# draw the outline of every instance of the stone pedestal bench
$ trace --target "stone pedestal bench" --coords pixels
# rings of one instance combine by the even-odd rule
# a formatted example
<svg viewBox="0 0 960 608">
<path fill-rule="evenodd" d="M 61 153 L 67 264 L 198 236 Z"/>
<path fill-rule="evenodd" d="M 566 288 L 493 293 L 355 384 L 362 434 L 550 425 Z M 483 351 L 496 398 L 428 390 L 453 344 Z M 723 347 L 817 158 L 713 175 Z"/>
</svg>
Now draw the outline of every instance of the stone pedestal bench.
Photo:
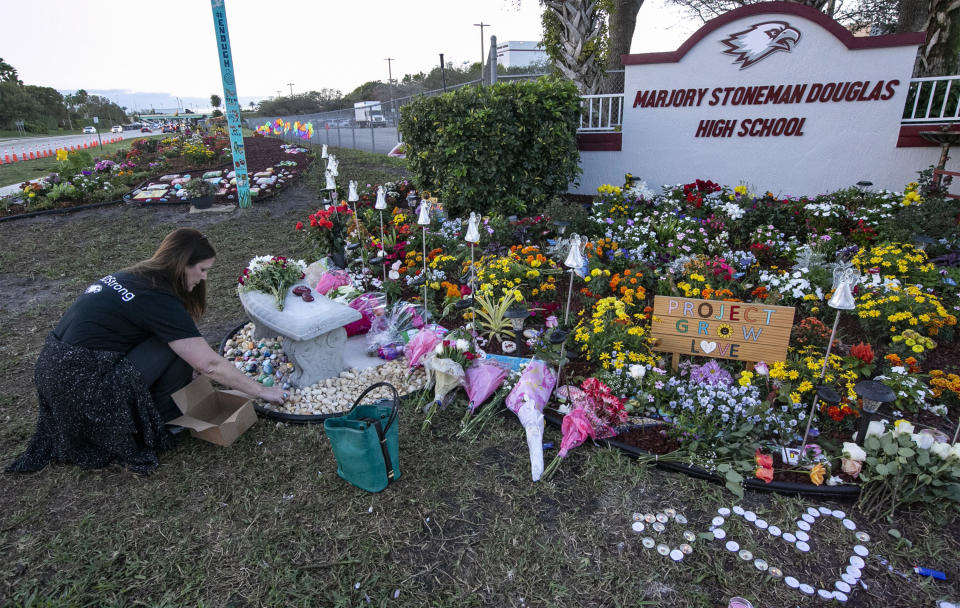
<svg viewBox="0 0 960 608">
<path fill-rule="evenodd" d="M 272 295 L 252 290 L 240 293 L 240 299 L 249 317 L 255 325 L 254 340 L 282 336 L 282 347 L 290 362 L 294 364 L 295 370 L 290 379 L 291 384 L 300 387 L 312 385 L 323 379 L 337 376 L 344 369 L 343 351 L 347 338 L 344 326 L 361 318 L 361 314 L 354 309 L 313 292 L 314 301 L 306 302 L 288 291 L 283 312 L 277 309 Z"/>
</svg>

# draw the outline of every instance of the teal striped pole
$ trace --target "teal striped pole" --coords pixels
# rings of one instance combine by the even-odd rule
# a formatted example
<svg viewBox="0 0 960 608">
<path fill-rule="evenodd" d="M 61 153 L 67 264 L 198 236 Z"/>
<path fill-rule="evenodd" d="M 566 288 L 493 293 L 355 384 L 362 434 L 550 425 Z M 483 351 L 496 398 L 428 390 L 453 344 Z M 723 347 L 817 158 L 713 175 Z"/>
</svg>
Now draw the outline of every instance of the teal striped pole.
<svg viewBox="0 0 960 608">
<path fill-rule="evenodd" d="M 238 203 L 241 208 L 251 208 L 249 178 L 242 135 L 240 106 L 236 92 L 233 63 L 227 23 L 225 0 L 211 0 L 216 41 L 224 95 L 229 135 L 236 181 Z"/>
</svg>

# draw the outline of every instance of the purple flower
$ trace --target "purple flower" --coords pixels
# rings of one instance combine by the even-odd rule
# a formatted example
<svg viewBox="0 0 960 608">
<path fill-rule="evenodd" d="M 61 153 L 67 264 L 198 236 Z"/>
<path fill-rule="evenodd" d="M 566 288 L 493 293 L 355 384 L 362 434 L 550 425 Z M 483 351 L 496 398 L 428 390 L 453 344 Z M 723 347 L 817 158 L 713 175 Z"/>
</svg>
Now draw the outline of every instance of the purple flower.
<svg viewBox="0 0 960 608">
<path fill-rule="evenodd" d="M 87 176 L 92 175 L 92 172 L 88 170 L 82 170 L 81 174 Z"/>
<path fill-rule="evenodd" d="M 703 365 L 695 367 L 691 370 L 690 379 L 695 382 L 710 384 L 720 384 L 728 386 L 732 383 L 732 376 L 718 364 L 716 360 L 711 360 Z"/>
<path fill-rule="evenodd" d="M 626 223 L 627 223 L 628 226 L 633 226 L 635 222 L 631 219 L 628 219 Z"/>
<path fill-rule="evenodd" d="M 613 219 L 608 217 L 605 221 L 606 221 L 607 224 L 613 224 L 614 222 L 614 220 Z"/>
</svg>

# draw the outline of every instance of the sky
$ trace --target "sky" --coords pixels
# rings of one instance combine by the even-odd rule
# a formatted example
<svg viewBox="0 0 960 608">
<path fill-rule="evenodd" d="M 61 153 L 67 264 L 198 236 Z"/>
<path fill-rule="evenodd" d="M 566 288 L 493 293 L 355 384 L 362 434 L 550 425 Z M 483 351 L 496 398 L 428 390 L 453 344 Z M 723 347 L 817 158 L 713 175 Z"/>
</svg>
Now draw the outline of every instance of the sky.
<svg viewBox="0 0 960 608">
<path fill-rule="evenodd" d="M 449 65 L 480 61 L 482 32 L 472 24 L 487 23 L 482 34 L 485 49 L 492 34 L 499 42 L 540 40 L 540 7 L 538 0 L 486 0 L 367 0 L 363 2 L 316 0 L 225 0 L 236 75 L 237 92 L 243 105 L 278 95 L 330 88 L 346 93 L 369 80 L 387 81 L 389 56 L 395 80 L 408 73 L 427 72 L 439 64 L 439 52 Z M 0 23 L 7 24 L 0 39 L 0 57 L 17 69 L 23 83 L 51 87 L 67 93 L 80 88 L 106 96 L 129 109 L 177 106 L 176 96 L 185 107 L 208 106 L 211 93 L 223 96 L 215 45 L 211 6 L 208 0 L 87 0 L 43 0 L 32 2 L 0 0 Z M 646 0 L 639 14 L 631 53 L 675 50 L 699 25 L 663 0 Z"/>
</svg>

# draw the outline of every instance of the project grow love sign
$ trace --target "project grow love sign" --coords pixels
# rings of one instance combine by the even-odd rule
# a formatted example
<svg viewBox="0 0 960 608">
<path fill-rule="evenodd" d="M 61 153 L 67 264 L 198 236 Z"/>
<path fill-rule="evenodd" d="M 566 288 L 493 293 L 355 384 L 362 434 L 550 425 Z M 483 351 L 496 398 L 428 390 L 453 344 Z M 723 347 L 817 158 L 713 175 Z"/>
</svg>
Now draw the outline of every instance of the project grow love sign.
<svg viewBox="0 0 960 608">
<path fill-rule="evenodd" d="M 656 295 L 654 301 L 653 319 L 651 337 L 658 339 L 653 349 L 683 355 L 742 360 L 772 362 L 785 360 L 795 313 L 795 308 L 754 303 L 719 301 Z"/>
</svg>

